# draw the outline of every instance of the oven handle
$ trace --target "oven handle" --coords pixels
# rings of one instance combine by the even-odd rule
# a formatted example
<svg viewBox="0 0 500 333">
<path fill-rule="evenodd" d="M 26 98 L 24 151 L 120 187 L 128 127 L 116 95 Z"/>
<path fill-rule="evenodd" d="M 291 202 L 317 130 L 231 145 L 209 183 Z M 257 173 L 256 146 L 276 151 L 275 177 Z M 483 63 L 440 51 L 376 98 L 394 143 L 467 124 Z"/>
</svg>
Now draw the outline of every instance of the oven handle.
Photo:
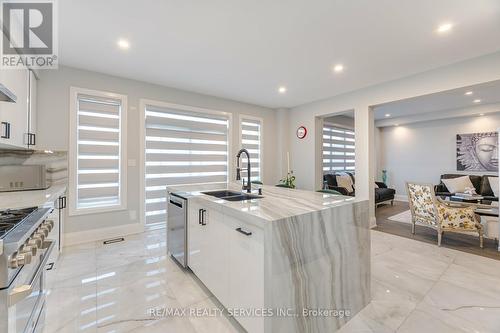
<svg viewBox="0 0 500 333">
<path fill-rule="evenodd" d="M 44 257 L 42 261 L 39 265 L 36 272 L 30 281 L 30 285 L 23 285 L 13 288 L 12 292 L 8 295 L 8 306 L 10 307 L 16 304 L 22 300 L 28 297 L 33 291 L 33 287 L 35 283 L 40 277 L 44 270 L 50 255 L 55 245 L 55 241 L 44 241 L 48 245 L 47 248 L 48 248 L 44 255 Z"/>
</svg>

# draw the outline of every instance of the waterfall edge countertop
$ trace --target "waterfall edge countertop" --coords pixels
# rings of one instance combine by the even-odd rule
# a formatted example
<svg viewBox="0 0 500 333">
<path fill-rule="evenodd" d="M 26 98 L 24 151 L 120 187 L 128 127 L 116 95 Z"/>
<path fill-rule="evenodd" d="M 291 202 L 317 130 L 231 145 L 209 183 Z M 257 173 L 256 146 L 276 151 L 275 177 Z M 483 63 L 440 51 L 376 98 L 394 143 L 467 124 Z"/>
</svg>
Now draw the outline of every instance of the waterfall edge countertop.
<svg viewBox="0 0 500 333">
<path fill-rule="evenodd" d="M 240 183 L 215 183 L 213 184 L 197 184 L 189 185 L 167 186 L 167 191 L 176 194 L 189 200 L 195 198 L 198 200 L 203 200 L 203 203 L 208 204 L 213 208 L 234 214 L 245 215 L 250 215 L 264 222 L 274 221 L 305 214 L 330 208 L 337 206 L 346 205 L 362 201 L 353 197 L 302 190 L 277 187 L 265 185 L 253 185 L 252 194 L 257 195 L 257 186 L 262 187 L 262 197 L 258 199 L 254 199 L 239 201 L 229 201 L 204 194 L 202 192 L 221 190 L 229 190 L 243 193 Z"/>
<path fill-rule="evenodd" d="M 56 200 L 62 194 L 66 191 L 67 185 L 65 184 L 52 184 L 49 188 L 40 190 L 19 191 L 11 192 L 4 192 L 0 193 L 0 210 L 11 209 L 17 209 L 29 207 L 38 207 L 42 206 L 48 202 L 52 202 Z"/>
<path fill-rule="evenodd" d="M 220 183 L 167 187 L 168 193 L 187 198 L 187 265 L 227 309 L 274 309 L 287 315 L 254 316 L 234 315 L 235 319 L 250 333 L 271 333 L 276 332 L 299 333 L 333 333 L 370 302 L 370 234 L 368 212 L 368 201 L 340 195 L 268 186 L 262 186 L 262 198 L 239 201 L 230 201 L 203 194 L 207 191 L 227 190 L 243 192 L 239 183 Z M 309 315 L 309 310 L 327 309 L 332 315 Z M 167 235 L 177 232 L 175 226 L 170 229 L 167 219 Z"/>
</svg>

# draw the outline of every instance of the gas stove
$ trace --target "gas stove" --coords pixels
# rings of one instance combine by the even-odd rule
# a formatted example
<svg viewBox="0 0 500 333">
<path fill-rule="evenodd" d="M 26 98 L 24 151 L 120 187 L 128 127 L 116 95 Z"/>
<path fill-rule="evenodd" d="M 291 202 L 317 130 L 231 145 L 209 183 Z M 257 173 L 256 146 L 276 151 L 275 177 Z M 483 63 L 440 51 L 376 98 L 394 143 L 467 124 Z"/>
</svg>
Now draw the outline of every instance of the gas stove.
<svg viewBox="0 0 500 333">
<path fill-rule="evenodd" d="M 46 289 L 45 288 L 45 269 L 56 242 L 50 234 L 55 224 L 48 216 L 54 208 L 50 207 L 32 207 L 30 208 L 0 211 L 0 333 L 6 333 L 37 332 L 43 328 Z"/>
<path fill-rule="evenodd" d="M 0 211 L 0 239 L 4 238 L 10 230 L 11 230 L 24 219 L 28 216 L 34 211 L 37 210 L 37 207 L 29 207 L 31 208 L 18 209 L 10 210 L 12 209 Z"/>
</svg>

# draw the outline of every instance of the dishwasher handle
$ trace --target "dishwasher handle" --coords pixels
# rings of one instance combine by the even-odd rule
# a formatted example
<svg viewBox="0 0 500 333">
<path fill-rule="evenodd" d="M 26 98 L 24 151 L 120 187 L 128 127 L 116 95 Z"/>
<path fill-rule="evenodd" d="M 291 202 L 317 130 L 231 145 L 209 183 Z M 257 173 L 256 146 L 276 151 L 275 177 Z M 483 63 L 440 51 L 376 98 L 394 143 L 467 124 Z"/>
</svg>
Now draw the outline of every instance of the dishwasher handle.
<svg viewBox="0 0 500 333">
<path fill-rule="evenodd" d="M 174 200 L 173 201 L 171 197 L 169 201 L 170 203 L 171 204 L 172 204 L 180 208 L 183 208 L 183 206 L 181 202 L 178 202 Z"/>
</svg>

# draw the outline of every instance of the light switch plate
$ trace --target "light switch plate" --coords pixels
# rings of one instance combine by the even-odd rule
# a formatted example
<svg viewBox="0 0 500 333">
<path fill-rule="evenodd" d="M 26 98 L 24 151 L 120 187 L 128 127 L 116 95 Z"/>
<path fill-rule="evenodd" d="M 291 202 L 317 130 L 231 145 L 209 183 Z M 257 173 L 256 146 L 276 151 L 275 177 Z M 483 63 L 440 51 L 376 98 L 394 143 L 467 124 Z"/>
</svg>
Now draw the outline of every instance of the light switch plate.
<svg viewBox="0 0 500 333">
<path fill-rule="evenodd" d="M 128 166 L 131 167 L 135 167 L 136 165 L 136 160 L 134 159 L 128 159 Z"/>
</svg>

